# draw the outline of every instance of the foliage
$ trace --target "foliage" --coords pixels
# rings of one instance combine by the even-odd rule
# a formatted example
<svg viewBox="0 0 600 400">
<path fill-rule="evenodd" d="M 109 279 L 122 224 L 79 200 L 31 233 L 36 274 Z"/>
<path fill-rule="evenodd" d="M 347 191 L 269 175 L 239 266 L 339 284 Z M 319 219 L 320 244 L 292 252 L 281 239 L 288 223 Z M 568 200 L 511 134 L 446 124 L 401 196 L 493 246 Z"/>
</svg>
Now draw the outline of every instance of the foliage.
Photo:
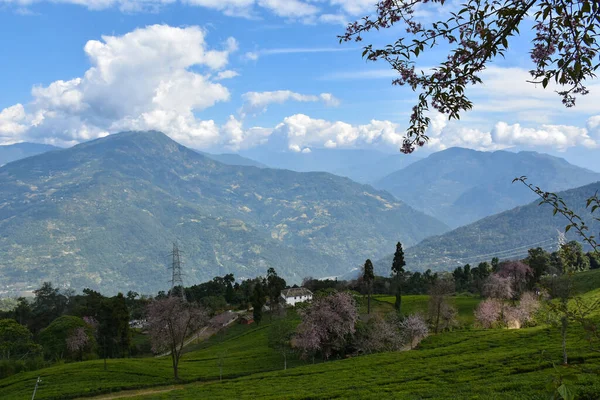
<svg viewBox="0 0 600 400">
<path fill-rule="evenodd" d="M 402 288 L 404 277 L 404 268 L 406 265 L 402 245 L 399 241 L 396 245 L 396 250 L 393 258 L 391 270 L 392 270 L 392 275 L 395 279 L 396 289 L 396 296 L 395 307 L 398 313 L 401 313 L 402 293 Z"/>
<path fill-rule="evenodd" d="M 408 346 L 412 349 L 419 344 L 419 342 L 429 335 L 429 330 L 427 324 L 425 320 L 421 315 L 417 314 L 412 314 L 407 317 L 402 321 L 399 324 L 402 338 L 405 344 L 410 345 Z"/>
<path fill-rule="evenodd" d="M 171 357 L 175 381 L 179 379 L 178 368 L 184 345 L 186 338 L 197 330 L 207 322 L 207 315 L 205 310 L 185 302 L 179 297 L 173 296 L 165 299 L 155 300 L 148 305 L 148 322 L 153 352 L 158 353 L 164 351 L 168 351 Z"/>
<path fill-rule="evenodd" d="M 56 319 L 49 325 L 40 332 L 39 341 L 43 348 L 45 354 L 47 358 L 52 360 L 73 359 L 81 359 L 84 353 L 89 353 L 95 348 L 95 340 L 90 326 L 87 325 L 83 319 L 75 316 L 64 315 Z M 73 352 L 68 346 L 70 337 L 75 334 L 80 328 L 83 329 L 87 339 L 84 345 L 79 348 Z"/>
<path fill-rule="evenodd" d="M 331 295 L 316 299 L 305 309 L 301 311 L 302 321 L 297 330 L 295 345 L 305 357 L 320 352 L 326 360 L 332 355 L 344 349 L 348 335 L 355 333 L 355 325 L 358 318 L 358 313 L 353 298 L 348 293 L 336 293 Z"/>
<path fill-rule="evenodd" d="M 455 291 L 455 283 L 453 279 L 449 277 L 445 277 L 441 279 L 438 279 L 434 285 L 430 288 L 429 295 L 428 319 L 434 327 L 434 331 L 436 334 L 443 330 L 450 329 L 455 326 L 457 322 L 456 320 L 457 310 L 449 303 L 448 299 Z"/>
<path fill-rule="evenodd" d="M 401 349 L 403 344 L 399 328 L 400 321 L 397 314 L 392 314 L 387 320 L 377 315 L 370 318 L 365 322 L 359 321 L 357 324 L 351 347 L 357 352 L 363 354 L 369 354 L 386 351 L 396 351 Z"/>
<path fill-rule="evenodd" d="M 501 315 L 502 305 L 502 301 L 494 298 L 489 298 L 481 302 L 475 311 L 475 319 L 478 325 L 483 328 L 493 328 L 499 319 Z"/>
<path fill-rule="evenodd" d="M 483 293 L 485 297 L 498 299 L 504 300 L 513 298 L 514 293 L 513 288 L 513 283 L 509 277 L 503 277 L 498 274 L 491 274 L 487 279 L 484 284 L 483 289 Z"/>
<path fill-rule="evenodd" d="M 596 58 L 600 48 L 596 38 L 600 27 L 600 6 L 597 2 L 588 0 L 568 4 L 561 0 L 513 0 L 497 1 L 469 0 L 462 4 L 458 12 L 450 12 L 447 21 L 440 20 L 427 27 L 421 24 L 417 16 L 423 4 L 430 3 L 439 10 L 446 0 L 422 0 L 388 1 L 378 2 L 376 15 L 348 25 L 346 33 L 340 37 L 340 41 L 361 40 L 368 31 L 390 28 L 397 24 L 403 24 L 407 32 L 413 36 L 412 40 L 403 35 L 390 45 L 375 50 L 371 44 L 364 48 L 363 57 L 371 61 L 382 59 L 388 62 L 399 75 L 392 83 L 399 85 L 408 85 L 414 90 L 420 89 L 419 100 L 410 117 L 410 125 L 401 150 L 409 154 L 418 146 L 423 146 L 428 139 L 425 132 L 431 120 L 425 115 L 430 106 L 451 118 L 459 118 L 461 112 L 472 109 L 472 104 L 465 92 L 468 85 L 482 84 L 480 73 L 498 56 L 504 57 L 509 48 L 509 39 L 519 33 L 519 28 L 529 18 L 533 18 L 536 34 L 530 54 L 535 66 L 530 72 L 534 83 L 540 83 L 545 89 L 551 80 L 562 86 L 559 94 L 566 107 L 575 106 L 575 96 L 588 94 L 584 81 L 595 77 L 595 71 L 600 65 Z M 447 59 L 428 73 L 415 71 L 415 60 L 429 49 L 438 46 L 451 46 Z"/>
<path fill-rule="evenodd" d="M 520 261 L 507 261 L 500 264 L 497 274 L 502 278 L 507 278 L 511 280 L 513 294 L 517 299 L 521 294 L 533 277 L 533 270 L 526 264 Z"/>
<path fill-rule="evenodd" d="M 263 314 L 263 308 L 266 303 L 265 282 L 261 278 L 254 286 L 252 298 L 253 316 L 254 321 L 258 324 L 261 322 Z"/>
<path fill-rule="evenodd" d="M 11 319 L 2 319 L 0 322 L 0 354 L 2 360 L 21 359 L 21 358 L 32 357 L 40 353 L 41 353 L 41 347 L 33 342 L 32 334 L 28 328 Z"/>
</svg>

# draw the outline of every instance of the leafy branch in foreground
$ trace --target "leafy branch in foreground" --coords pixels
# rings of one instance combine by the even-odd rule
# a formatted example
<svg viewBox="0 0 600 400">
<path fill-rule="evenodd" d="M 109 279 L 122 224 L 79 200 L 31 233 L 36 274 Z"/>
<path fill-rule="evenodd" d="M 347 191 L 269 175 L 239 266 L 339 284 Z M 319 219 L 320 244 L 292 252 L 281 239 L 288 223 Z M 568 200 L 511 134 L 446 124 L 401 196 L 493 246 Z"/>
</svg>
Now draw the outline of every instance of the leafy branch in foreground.
<svg viewBox="0 0 600 400">
<path fill-rule="evenodd" d="M 426 27 L 419 22 L 418 17 L 424 6 L 437 7 L 435 12 L 442 13 L 446 0 L 379 0 L 375 14 L 348 25 L 345 34 L 338 36 L 341 42 L 362 41 L 364 35 L 371 31 L 385 29 L 401 23 L 411 37 L 400 37 L 393 43 L 382 48 L 364 47 L 363 57 L 370 61 L 386 60 L 400 76 L 391 82 L 395 85 L 409 85 L 413 91 L 420 90 L 418 103 L 413 107 L 408 130 L 401 149 L 405 153 L 410 153 L 418 146 L 423 146 L 428 139 L 426 131 L 431 119 L 425 115 L 429 107 L 458 120 L 462 111 L 469 111 L 473 105 L 465 93 L 466 86 L 482 83 L 480 73 L 498 56 L 504 57 L 511 37 L 520 34 L 519 28 L 528 18 L 533 20 L 535 33 L 530 54 L 535 68 L 529 71 L 533 79 L 530 83 L 541 84 L 545 89 L 552 79 L 562 89 L 557 91 L 566 107 L 574 107 L 576 95 L 588 94 L 584 81 L 596 77 L 595 72 L 600 66 L 597 57 L 600 52 L 598 40 L 600 29 L 600 2 L 590 0 L 571 1 L 561 0 L 469 0 L 464 2 L 458 12 L 447 11 L 450 19 L 437 21 Z M 428 49 L 446 45 L 451 48 L 446 60 L 426 73 L 422 71 L 418 74 L 415 70 L 415 60 Z"/>
<path fill-rule="evenodd" d="M 552 215 L 561 214 L 570 222 L 565 228 L 565 233 L 571 229 L 575 229 L 584 242 L 591 246 L 595 252 L 600 252 L 600 245 L 597 241 L 595 235 L 588 234 L 589 227 L 582 218 L 569 208 L 562 198 L 556 194 L 551 192 L 546 192 L 538 187 L 527 182 L 527 177 L 523 176 L 513 179 L 513 183 L 518 181 L 521 182 L 541 198 L 539 205 L 548 204 L 552 206 L 554 210 Z M 586 209 L 589 209 L 592 214 L 600 208 L 600 199 L 597 192 L 586 200 Z M 600 217 L 592 215 L 593 220 L 600 222 Z"/>
</svg>

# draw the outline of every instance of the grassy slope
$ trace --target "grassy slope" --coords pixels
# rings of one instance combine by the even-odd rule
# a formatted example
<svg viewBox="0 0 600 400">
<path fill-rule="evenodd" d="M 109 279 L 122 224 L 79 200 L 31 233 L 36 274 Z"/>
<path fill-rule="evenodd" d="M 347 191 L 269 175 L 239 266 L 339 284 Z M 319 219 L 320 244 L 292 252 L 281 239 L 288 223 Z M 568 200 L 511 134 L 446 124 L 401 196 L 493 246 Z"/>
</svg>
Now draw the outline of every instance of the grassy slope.
<svg viewBox="0 0 600 400">
<path fill-rule="evenodd" d="M 0 381 L 0 399 L 5 400 L 29 398 L 38 375 L 43 380 L 35 399 L 70 398 L 85 395 L 114 392 L 120 390 L 172 384 L 173 373 L 170 358 L 133 358 L 108 360 L 108 371 L 103 371 L 103 360 L 57 365 L 37 371 L 18 374 Z M 230 378 L 282 368 L 282 359 L 277 352 L 267 347 L 267 335 L 269 323 L 268 318 L 261 326 L 252 325 L 248 326 L 236 325 L 225 333 L 214 336 L 205 343 L 192 346 L 191 351 L 183 356 L 180 366 L 180 378 L 185 381 L 197 381 L 216 380 L 220 376 L 217 362 L 220 355 L 225 355 L 223 378 Z M 293 358 L 287 362 L 290 367 L 305 363 L 304 362 Z"/>
<path fill-rule="evenodd" d="M 351 398 L 356 399 L 420 399 L 424 398 L 441 399 L 547 399 L 545 386 L 555 372 L 550 362 L 542 360 L 542 352 L 556 362 L 560 360 L 560 339 L 557 330 L 539 327 L 519 330 L 458 331 L 428 338 L 418 350 L 400 353 L 386 353 L 298 368 L 291 370 L 257 374 L 225 382 L 200 385 L 192 384 L 183 389 L 160 395 L 141 396 L 140 399 L 194 399 L 199 398 L 222 399 L 281 399 Z M 572 334 L 569 341 L 571 365 L 565 368 L 558 367 L 560 371 L 576 372 L 579 378 L 574 387 L 579 399 L 597 399 L 600 392 L 600 380 L 598 373 L 600 366 L 600 354 L 590 352 L 582 341 L 577 341 L 577 336 Z"/>
<path fill-rule="evenodd" d="M 458 318 L 462 326 L 463 325 L 470 325 L 474 322 L 473 312 L 481 300 L 479 297 L 460 296 L 455 296 L 450 298 L 450 302 L 458 309 Z M 427 295 L 406 295 L 402 297 L 402 312 L 406 315 L 416 313 L 427 315 L 429 296 Z M 378 296 L 375 298 L 379 301 L 394 304 L 395 300 L 395 296 Z"/>
<path fill-rule="evenodd" d="M 223 333 L 190 348 L 182 361 L 180 375 L 186 381 L 215 381 L 219 375 L 217 363 L 220 354 L 226 354 L 223 376 L 228 382 L 191 384 L 180 390 L 144 397 L 172 399 L 217 398 L 349 398 L 437 398 L 528 399 L 542 398 L 544 387 L 554 372 L 549 362 L 542 362 L 542 350 L 556 362 L 560 361 L 560 342 L 557 329 L 538 327 L 514 331 L 502 330 L 461 330 L 428 338 L 417 351 L 380 354 L 310 366 L 295 358 L 288 363 L 299 368 L 281 372 L 281 356 L 267 347 L 268 318 L 261 326 L 234 326 Z M 124 389 L 158 386 L 172 384 L 170 359 L 145 358 L 109 360 L 109 370 L 104 373 L 101 360 L 60 365 L 37 371 L 19 374 L 0 381 L 0 398 L 9 400 L 28 398 L 31 394 L 36 377 L 41 376 L 43 380 L 36 399 L 66 398 L 112 392 Z M 577 388 L 579 399 L 596 399 L 600 389 L 600 353 L 591 353 L 577 332 L 573 332 L 569 341 L 571 364 L 567 369 L 576 371 L 580 376 Z M 600 296 L 600 271 L 591 271 L 575 276 L 575 287 L 588 298 Z M 472 310 L 479 299 L 458 296 L 453 299 L 459 310 L 459 317 L 466 322 L 472 318 Z M 427 296 L 403 296 L 403 311 L 409 313 L 427 310 Z M 372 303 L 374 312 L 383 313 L 392 310 L 393 297 L 380 296 Z M 365 311 L 365 300 L 360 300 L 361 312 Z"/>
</svg>

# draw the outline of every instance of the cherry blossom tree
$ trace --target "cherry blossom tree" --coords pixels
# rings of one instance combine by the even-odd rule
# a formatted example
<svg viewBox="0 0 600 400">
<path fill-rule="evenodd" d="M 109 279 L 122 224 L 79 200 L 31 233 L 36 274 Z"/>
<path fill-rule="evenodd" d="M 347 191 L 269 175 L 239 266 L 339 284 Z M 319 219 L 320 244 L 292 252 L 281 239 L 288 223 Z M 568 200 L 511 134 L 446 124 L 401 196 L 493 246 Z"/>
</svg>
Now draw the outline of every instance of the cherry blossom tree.
<svg viewBox="0 0 600 400">
<path fill-rule="evenodd" d="M 478 306 L 474 312 L 475 318 L 476 323 L 480 326 L 487 329 L 494 327 L 501 315 L 502 306 L 502 302 L 497 299 L 490 298 L 482 301 Z"/>
<path fill-rule="evenodd" d="M 360 329 L 357 329 L 354 340 L 354 346 L 359 353 L 368 354 L 385 351 L 395 351 L 401 349 L 403 342 L 398 326 L 400 322 L 398 315 L 395 313 L 390 316 L 389 320 L 386 320 L 377 315 L 372 316 L 366 323 L 362 324 Z"/>
<path fill-rule="evenodd" d="M 520 261 L 508 261 L 500 264 L 498 274 L 501 278 L 510 278 L 512 282 L 513 295 L 517 297 L 521 295 L 528 281 L 533 278 L 534 274 L 532 269 L 526 264 Z"/>
<path fill-rule="evenodd" d="M 335 293 L 330 295 L 316 299 L 305 309 L 300 311 L 303 320 L 298 327 L 295 341 L 295 345 L 301 352 L 304 357 L 320 352 L 326 360 L 335 352 L 342 350 L 346 343 L 347 338 L 355 332 L 355 325 L 358 319 L 358 311 L 354 300 L 349 293 Z"/>
<path fill-rule="evenodd" d="M 513 289 L 511 279 L 507 277 L 503 277 L 498 274 L 493 274 L 488 277 L 484 283 L 483 288 L 483 293 L 485 297 L 499 299 L 511 299 L 513 296 Z"/>
<path fill-rule="evenodd" d="M 400 323 L 400 327 L 401 333 L 404 343 L 409 345 L 412 350 L 423 339 L 428 336 L 429 332 L 427 324 L 425 320 L 421 315 L 417 314 L 410 315 L 401 322 Z"/>
<path fill-rule="evenodd" d="M 600 48 L 597 40 L 600 29 L 600 2 L 592 0 L 571 1 L 555 0 L 466 0 L 455 13 L 443 8 L 446 3 L 455 3 L 445 0 L 379 0 L 374 15 L 348 25 L 345 34 L 339 36 L 340 41 L 361 41 L 368 32 L 391 28 L 401 24 L 406 32 L 392 44 L 378 48 L 369 45 L 364 48 L 363 57 L 370 61 L 385 60 L 399 74 L 392 84 L 409 86 L 413 91 L 420 91 L 417 104 L 413 108 L 407 133 L 401 151 L 409 154 L 418 146 L 423 146 L 428 139 L 426 133 L 431 120 L 427 115 L 430 107 L 451 118 L 459 118 L 462 112 L 470 110 L 474 106 L 466 94 L 467 87 L 483 83 L 480 73 L 499 56 L 505 56 L 513 36 L 518 35 L 520 27 L 528 20 L 533 22 L 536 35 L 529 53 L 534 67 L 530 72 L 532 78 L 530 83 L 539 84 L 545 89 L 553 80 L 557 85 L 557 91 L 566 107 L 574 107 L 576 95 L 586 95 L 589 91 L 584 85 L 585 81 L 596 77 L 595 72 L 600 66 L 598 59 Z M 447 59 L 428 71 L 417 72 L 415 62 L 424 53 L 437 46 L 450 48 Z M 422 24 L 418 17 L 424 7 L 432 7 L 436 14 L 448 17 L 426 25 Z"/>
<path fill-rule="evenodd" d="M 149 332 L 153 352 L 157 353 L 168 352 L 171 356 L 174 375 L 175 380 L 179 380 L 178 369 L 180 359 L 186 338 L 192 334 L 208 322 L 208 313 L 202 308 L 196 305 L 185 302 L 182 298 L 175 296 L 169 297 L 153 301 L 149 304 L 147 309 Z"/>
<path fill-rule="evenodd" d="M 79 327 L 74 329 L 72 333 L 66 338 L 66 344 L 68 351 L 74 354 L 78 354 L 79 361 L 82 361 L 83 351 L 88 345 L 90 341 L 88 335 L 83 327 Z"/>
</svg>

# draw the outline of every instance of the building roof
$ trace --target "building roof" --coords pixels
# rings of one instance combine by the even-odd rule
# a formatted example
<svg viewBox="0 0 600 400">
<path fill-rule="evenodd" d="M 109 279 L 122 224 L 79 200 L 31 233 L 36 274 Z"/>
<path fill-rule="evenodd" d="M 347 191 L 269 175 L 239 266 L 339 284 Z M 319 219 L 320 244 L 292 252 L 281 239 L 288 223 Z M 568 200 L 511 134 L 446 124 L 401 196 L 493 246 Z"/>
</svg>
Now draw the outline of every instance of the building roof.
<svg viewBox="0 0 600 400">
<path fill-rule="evenodd" d="M 312 292 L 309 289 L 301 287 L 299 288 L 295 288 L 285 289 L 281 291 L 281 295 L 286 298 L 301 296 L 312 296 Z"/>
</svg>

